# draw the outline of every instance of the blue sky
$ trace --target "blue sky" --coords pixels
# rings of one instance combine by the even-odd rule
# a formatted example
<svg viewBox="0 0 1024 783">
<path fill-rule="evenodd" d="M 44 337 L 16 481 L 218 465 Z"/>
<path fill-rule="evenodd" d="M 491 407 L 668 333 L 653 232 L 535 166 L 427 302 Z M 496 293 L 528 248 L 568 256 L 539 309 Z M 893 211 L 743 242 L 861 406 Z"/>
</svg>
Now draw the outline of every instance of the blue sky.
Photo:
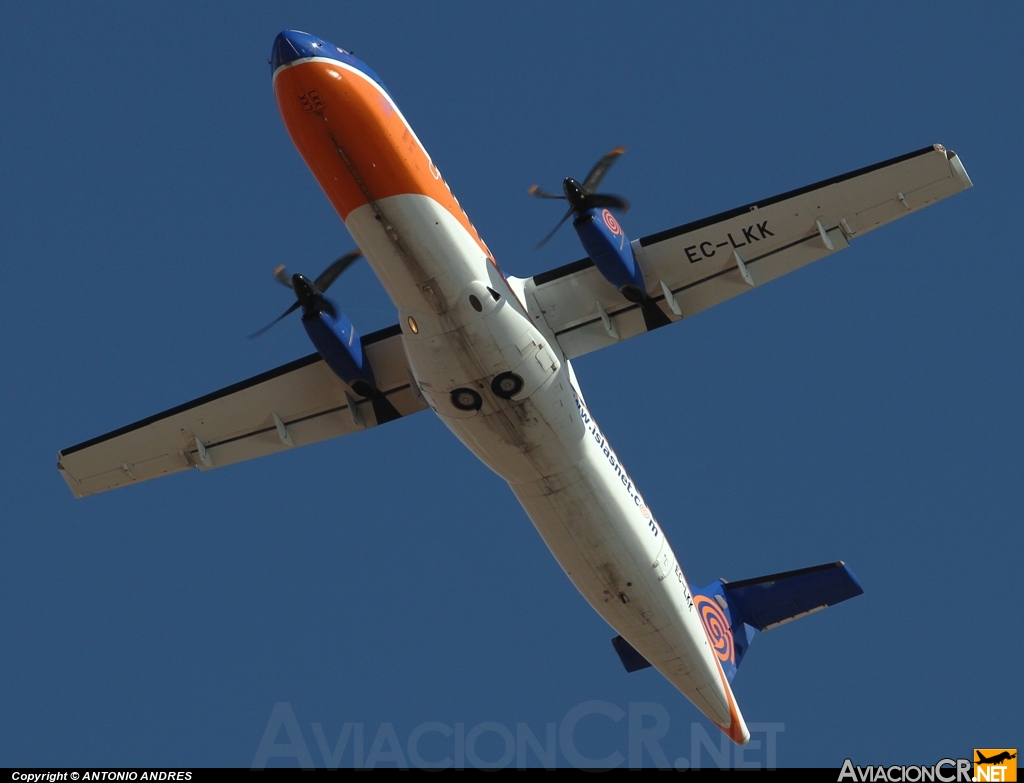
<svg viewBox="0 0 1024 783">
<path fill-rule="evenodd" d="M 430 415 L 208 474 L 189 473 L 76 502 L 54 468 L 57 450 L 311 352 L 297 319 L 250 343 L 245 337 L 289 304 L 269 273 L 279 262 L 313 275 L 353 243 L 289 141 L 273 103 L 267 59 L 277 31 L 302 28 L 353 50 L 378 72 L 508 275 L 531 275 L 582 256 L 572 230 L 532 253 L 560 212 L 524 192 L 535 181 L 550 189 L 619 143 L 629 148 L 604 183 L 634 204 L 622 223 L 634 238 L 939 142 L 959 152 L 975 188 L 856 241 L 847 251 L 677 325 L 575 362 L 589 406 L 663 525 L 691 582 L 739 579 L 843 558 L 863 581 L 865 596 L 757 638 L 733 686 L 748 722 L 777 725 L 778 765 L 921 764 L 1021 742 L 1021 589 L 1022 347 L 1019 206 L 1023 11 L 1009 4 L 729 5 L 707 10 L 676 4 L 441 4 L 34 4 L 0 10 L 9 41 L 0 117 L 3 371 L 0 386 L 8 446 L 0 452 L 4 512 L 0 533 L 0 766 L 250 765 L 277 702 L 288 702 L 315 764 L 324 765 L 313 723 L 334 746 L 346 722 L 363 726 L 365 751 L 387 723 L 401 744 L 423 723 L 489 727 L 475 747 L 484 761 L 502 756 L 501 731 L 525 724 L 537 737 L 590 701 L 669 723 L 660 746 L 673 764 L 706 729 L 697 711 L 653 670 L 625 675 L 608 641 L 613 634 L 568 582 L 508 490 Z M 394 310 L 366 266 L 358 265 L 331 292 L 363 333 L 394 323 Z M 575 748 L 590 759 L 628 751 L 628 720 L 589 711 L 575 727 Z M 444 758 L 456 741 L 434 732 L 419 745 L 426 759 Z"/>
</svg>

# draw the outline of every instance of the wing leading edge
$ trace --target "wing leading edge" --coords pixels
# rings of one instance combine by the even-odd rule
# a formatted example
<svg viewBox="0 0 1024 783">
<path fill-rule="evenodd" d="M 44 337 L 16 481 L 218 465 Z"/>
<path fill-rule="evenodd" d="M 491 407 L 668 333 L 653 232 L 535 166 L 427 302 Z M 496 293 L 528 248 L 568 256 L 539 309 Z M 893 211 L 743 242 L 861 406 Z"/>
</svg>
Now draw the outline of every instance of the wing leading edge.
<svg viewBox="0 0 1024 783">
<path fill-rule="evenodd" d="M 842 249 L 867 232 L 973 186 L 957 155 L 937 144 L 877 164 L 636 240 L 631 244 L 645 276 L 648 292 L 672 321 L 683 319 Z M 531 314 L 544 320 L 569 360 L 647 331 L 640 306 L 626 302 L 587 258 L 525 280 L 524 292 Z"/>
<path fill-rule="evenodd" d="M 77 498 L 193 468 L 208 470 L 354 432 L 377 424 L 371 403 L 356 397 L 316 353 L 57 453 L 59 470 Z M 428 407 L 412 383 L 398 325 L 365 336 L 362 343 L 382 392 L 403 417 Z"/>
</svg>

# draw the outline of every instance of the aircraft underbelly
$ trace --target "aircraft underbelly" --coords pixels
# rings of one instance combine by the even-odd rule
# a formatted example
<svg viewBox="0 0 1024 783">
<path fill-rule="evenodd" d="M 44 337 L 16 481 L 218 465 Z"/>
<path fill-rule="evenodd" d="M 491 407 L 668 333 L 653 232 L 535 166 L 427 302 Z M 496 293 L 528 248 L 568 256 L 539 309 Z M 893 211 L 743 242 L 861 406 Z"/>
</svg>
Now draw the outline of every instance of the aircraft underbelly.
<svg viewBox="0 0 1024 783">
<path fill-rule="evenodd" d="M 720 724 L 730 723 L 728 700 L 705 632 L 693 605 L 684 576 L 666 539 L 635 488 L 622 470 L 616 471 L 604 450 L 607 444 L 599 443 L 584 423 L 565 365 L 531 396 L 464 419 L 440 414 L 442 421 L 484 462 L 505 479 L 563 570 L 598 613 L 641 654 L 707 715 Z"/>
<path fill-rule="evenodd" d="M 408 361 L 424 397 L 445 424 L 484 463 L 506 480 L 564 571 L 604 619 L 699 708 L 719 724 L 730 723 L 730 711 L 721 676 L 677 561 L 661 530 L 577 394 L 564 356 L 536 327 L 505 281 L 451 214 L 426 196 L 402 195 L 354 210 L 345 221 L 398 307 Z M 496 375 L 511 371 L 523 379 L 523 389 L 511 399 L 500 398 L 490 386 Z M 478 410 L 459 410 L 450 397 L 456 389 L 470 389 L 480 396 Z M 419 280 L 408 274 L 413 269 L 424 270 Z"/>
<path fill-rule="evenodd" d="M 612 466 L 603 448 L 588 430 L 583 441 L 584 457 L 578 464 L 529 484 L 509 484 L 562 568 L 591 605 L 629 643 L 707 715 L 720 724 L 729 724 L 729 706 L 707 637 L 693 606 L 685 578 L 667 541 L 637 492 Z"/>
<path fill-rule="evenodd" d="M 443 321 L 434 331 L 457 329 L 463 319 L 473 320 L 467 312 L 462 319 L 446 318 L 448 311 L 457 306 L 457 300 L 471 283 L 478 281 L 504 284 L 500 274 L 480 247 L 451 212 L 429 196 L 420 194 L 402 194 L 381 199 L 354 209 L 345 220 L 346 225 L 399 311 L 423 320 L 432 314 Z M 422 323 L 425 329 L 430 332 L 430 324 Z"/>
</svg>

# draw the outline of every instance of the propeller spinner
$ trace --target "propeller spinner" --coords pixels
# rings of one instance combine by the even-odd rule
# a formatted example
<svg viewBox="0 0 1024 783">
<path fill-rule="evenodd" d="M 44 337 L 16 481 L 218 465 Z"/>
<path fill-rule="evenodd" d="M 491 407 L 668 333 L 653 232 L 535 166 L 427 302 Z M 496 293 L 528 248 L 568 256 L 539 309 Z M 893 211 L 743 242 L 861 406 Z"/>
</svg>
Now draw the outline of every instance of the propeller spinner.
<svg viewBox="0 0 1024 783">
<path fill-rule="evenodd" d="M 625 152 L 625 147 L 619 146 L 604 155 L 592 168 L 582 183 L 568 176 L 563 182 L 563 195 L 559 196 L 544 190 L 533 184 L 527 193 L 538 198 L 569 201 L 569 209 L 551 232 L 534 247 L 535 251 L 547 243 L 570 216 L 574 214 L 579 216 L 594 208 L 606 208 L 617 209 L 623 212 L 628 211 L 629 203 L 622 197 L 611 194 L 593 193 L 617 158 Z"/>
<path fill-rule="evenodd" d="M 325 311 L 336 317 L 337 315 L 334 305 L 323 295 L 327 290 L 346 269 L 362 256 L 361 251 L 356 250 L 348 253 L 335 260 L 313 281 L 300 274 L 289 275 L 285 265 L 278 266 L 273 274 L 275 280 L 294 291 L 296 295 L 296 301 L 277 318 L 266 326 L 250 335 L 249 339 L 257 338 L 300 307 L 306 312 L 320 312 Z"/>
</svg>

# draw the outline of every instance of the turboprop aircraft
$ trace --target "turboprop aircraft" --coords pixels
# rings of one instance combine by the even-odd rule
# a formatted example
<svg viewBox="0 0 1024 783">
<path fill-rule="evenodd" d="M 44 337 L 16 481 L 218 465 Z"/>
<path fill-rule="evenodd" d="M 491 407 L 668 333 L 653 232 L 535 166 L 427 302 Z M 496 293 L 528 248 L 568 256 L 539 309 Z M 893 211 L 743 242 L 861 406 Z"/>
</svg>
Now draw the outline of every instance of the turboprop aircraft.
<svg viewBox="0 0 1024 783">
<path fill-rule="evenodd" d="M 429 408 L 489 467 L 504 478 L 572 583 L 618 634 L 612 642 L 627 671 L 653 666 L 736 743 L 750 738 L 730 684 L 754 634 L 862 593 L 851 570 L 839 562 L 752 579 L 691 588 L 661 527 L 586 406 L 570 362 L 579 356 L 677 322 L 840 250 L 871 230 L 972 186 L 956 154 L 936 144 L 862 169 L 631 241 L 613 213 L 626 211 L 625 199 L 596 191 L 621 149 L 606 154 L 581 181 L 566 177 L 560 195 L 532 187 L 533 196 L 567 201 L 560 225 L 571 218 L 587 257 L 528 279 L 505 276 L 377 74 L 350 53 L 313 35 L 287 30 L 275 39 L 271 60 L 273 88 L 283 121 L 295 145 L 397 308 L 398 323 L 362 337 L 324 292 L 357 254 L 343 256 L 316 279 L 279 269 L 274 275 L 296 295 L 284 317 L 296 309 L 317 352 L 58 453 L 58 468 L 77 498 L 193 468 L 205 471 L 383 424 Z"/>
</svg>

